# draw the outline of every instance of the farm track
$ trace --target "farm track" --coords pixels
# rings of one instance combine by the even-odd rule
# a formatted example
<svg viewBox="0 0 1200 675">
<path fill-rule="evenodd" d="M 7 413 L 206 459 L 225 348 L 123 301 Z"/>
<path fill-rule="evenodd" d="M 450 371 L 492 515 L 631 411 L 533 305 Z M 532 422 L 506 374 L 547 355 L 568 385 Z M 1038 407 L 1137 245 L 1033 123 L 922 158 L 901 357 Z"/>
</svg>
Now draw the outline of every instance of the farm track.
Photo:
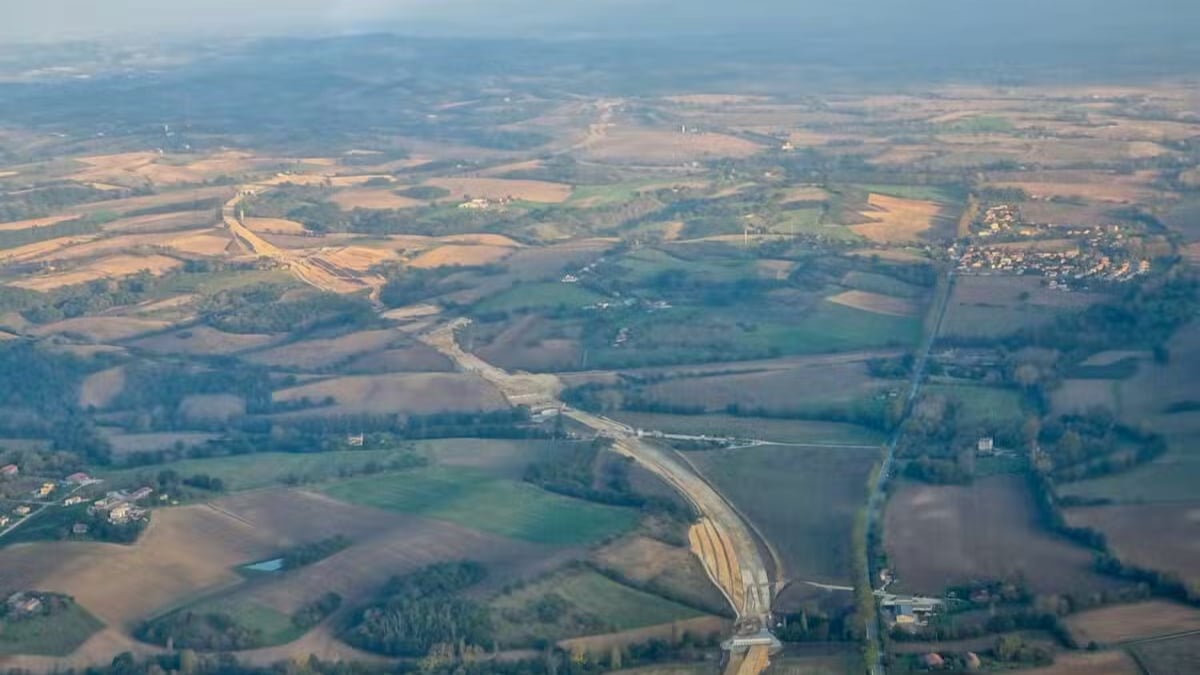
<svg viewBox="0 0 1200 675">
<path fill-rule="evenodd" d="M 567 407 L 557 398 L 562 386 L 556 377 L 547 375 L 511 374 L 462 349 L 455 338 L 455 331 L 469 324 L 469 320 L 458 319 L 437 327 L 421 336 L 423 341 L 454 361 L 460 369 L 480 376 L 498 388 L 512 404 L 559 408 L 562 414 L 613 441 L 613 450 L 633 459 L 671 486 L 690 502 L 700 517 L 700 522 L 689 531 L 689 541 L 710 578 L 726 597 L 737 614 L 735 634 L 730 643 L 731 653 L 726 675 L 756 675 L 766 667 L 770 648 L 778 643 L 768 630 L 774 591 L 758 535 L 727 500 L 674 451 L 648 441 L 629 426 L 608 418 Z"/>
</svg>

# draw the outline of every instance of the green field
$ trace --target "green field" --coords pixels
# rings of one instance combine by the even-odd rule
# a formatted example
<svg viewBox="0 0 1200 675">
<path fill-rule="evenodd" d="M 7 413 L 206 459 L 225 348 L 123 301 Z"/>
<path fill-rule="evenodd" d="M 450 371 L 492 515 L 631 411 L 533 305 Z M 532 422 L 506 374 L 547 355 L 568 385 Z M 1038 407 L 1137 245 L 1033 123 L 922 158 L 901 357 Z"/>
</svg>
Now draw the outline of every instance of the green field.
<svg viewBox="0 0 1200 675">
<path fill-rule="evenodd" d="M 323 489 L 326 494 L 346 502 L 440 519 L 482 531 L 538 543 L 562 545 L 582 544 L 604 539 L 632 528 L 639 518 L 636 510 L 603 505 L 553 494 L 526 483 L 497 477 L 491 473 L 464 467 L 431 466 L 398 474 L 355 478 L 331 484 Z"/>
<path fill-rule="evenodd" d="M 785 569 L 783 577 L 844 584 L 850 580 L 850 543 L 853 518 L 867 496 L 865 483 L 871 467 L 880 457 L 881 449 L 814 448 L 768 445 L 748 448 L 687 453 L 687 457 L 761 530 L 783 558 Z"/>
<path fill-rule="evenodd" d="M 94 633 L 103 628 L 103 624 L 78 604 L 73 605 L 49 617 L 39 617 L 13 622 L 6 621 L 0 624 L 0 655 L 29 655 L 66 656 L 75 650 Z"/>
<path fill-rule="evenodd" d="M 542 283 L 521 284 L 486 298 L 474 305 L 473 312 L 480 313 L 525 311 L 543 309 L 553 309 L 561 306 L 574 309 L 608 299 L 606 297 L 575 284 L 550 282 Z"/>
<path fill-rule="evenodd" d="M 1157 460 L 1130 470 L 1089 480 L 1060 484 L 1057 491 L 1063 495 L 1109 499 L 1117 503 L 1193 502 L 1197 500 L 1197 482 L 1200 478 L 1200 434 L 1168 437 L 1169 452 Z"/>
<path fill-rule="evenodd" d="M 524 644 L 539 638 L 553 640 L 659 625 L 704 616 L 701 612 L 660 597 L 625 586 L 591 570 L 580 569 L 557 574 L 509 592 L 493 600 L 494 615 L 498 618 L 497 630 L 502 644 L 515 645 Z M 553 621 L 540 621 L 530 607 L 552 593 L 566 601 L 566 611 Z"/>
<path fill-rule="evenodd" d="M 753 338 L 767 346 L 778 345 L 783 354 L 819 353 L 857 350 L 888 346 L 906 347 L 916 344 L 921 332 L 921 321 L 919 317 L 902 317 L 869 312 L 830 302 L 822 302 L 804 316 L 799 325 L 769 324 L 763 325 Z"/>
<path fill-rule="evenodd" d="M 928 384 L 924 390 L 926 394 L 944 396 L 950 401 L 957 403 L 959 407 L 957 420 L 960 425 L 1005 423 L 1015 420 L 1019 421 L 1024 418 L 1021 395 L 1017 390 L 1004 388 L 972 385 L 942 384 Z"/>
<path fill-rule="evenodd" d="M 922 297 L 929 294 L 931 290 L 907 283 L 890 276 L 869 272 L 853 271 L 846 274 L 842 281 L 843 285 L 853 289 L 876 293 L 896 297 L 913 299 Z"/>
<path fill-rule="evenodd" d="M 642 248 L 631 252 L 621 257 L 617 262 L 623 272 L 620 276 L 622 280 L 632 284 L 644 284 L 663 272 L 675 272 L 684 273 L 691 278 L 711 283 L 720 282 L 731 282 L 754 275 L 751 264 L 747 261 L 734 258 L 716 258 L 700 257 L 696 259 L 689 259 L 655 248 Z M 678 248 L 682 256 L 685 249 Z"/>
<path fill-rule="evenodd" d="M 206 599 L 185 606 L 159 618 L 164 618 L 178 612 L 191 612 L 195 614 L 221 614 L 227 616 L 240 627 L 259 634 L 257 647 L 275 646 L 294 641 L 303 635 L 305 630 L 296 626 L 289 616 L 273 608 L 261 604 L 240 593 L 233 593 Z"/>
<path fill-rule="evenodd" d="M 359 473 L 372 464 L 385 467 L 394 462 L 412 461 L 413 453 L 407 450 L 385 450 L 343 451 L 316 453 L 261 453 L 202 459 L 187 459 L 147 467 L 103 473 L 99 476 L 117 486 L 149 483 L 162 470 L 172 470 L 185 477 L 196 474 L 205 474 L 222 480 L 229 491 L 247 490 L 289 483 L 312 483 L 338 478 L 341 472 Z"/>
</svg>

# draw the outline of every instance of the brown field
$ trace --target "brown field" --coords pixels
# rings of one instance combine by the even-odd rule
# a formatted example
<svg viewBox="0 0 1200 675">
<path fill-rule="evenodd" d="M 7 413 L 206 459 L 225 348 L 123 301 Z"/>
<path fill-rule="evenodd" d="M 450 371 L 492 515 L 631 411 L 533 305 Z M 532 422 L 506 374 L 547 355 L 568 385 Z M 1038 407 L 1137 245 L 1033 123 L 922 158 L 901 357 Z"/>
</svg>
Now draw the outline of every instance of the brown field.
<svg viewBox="0 0 1200 675">
<path fill-rule="evenodd" d="M 460 200 L 471 198 L 484 198 L 494 200 L 510 198 L 526 201 L 544 203 L 560 203 L 568 199 L 573 189 L 569 185 L 545 181 L 491 178 L 435 178 L 426 182 L 431 185 L 451 191 L 447 199 Z"/>
<path fill-rule="evenodd" d="M 1131 604 L 1110 606 L 1070 615 L 1065 622 L 1078 644 L 1086 645 L 1090 642 L 1106 645 L 1184 632 L 1200 631 L 1200 610 L 1184 605 L 1162 600 L 1151 600 Z"/>
<path fill-rule="evenodd" d="M 159 354 L 216 355 L 227 355 L 269 344 L 275 340 L 276 336 L 260 334 L 240 334 L 228 333 L 206 326 L 198 326 L 188 329 L 152 336 L 134 342 L 129 346 Z"/>
<path fill-rule="evenodd" d="M 1104 532 L 1111 550 L 1122 560 L 1146 568 L 1174 573 L 1190 584 L 1200 584 L 1200 501 L 1153 504 L 1134 504 L 1081 508 L 1069 510 L 1068 520 L 1072 525 L 1089 527 Z"/>
<path fill-rule="evenodd" d="M 1142 675 L 1141 671 L 1131 657 L 1122 650 L 1090 653 L 1072 653 L 1058 654 L 1054 665 L 1020 671 L 1025 675 Z"/>
<path fill-rule="evenodd" d="M 343 371 L 349 374 L 372 374 L 402 372 L 450 372 L 454 370 L 452 362 L 434 349 L 423 344 L 415 344 L 399 349 L 390 349 L 357 357 L 344 367 Z"/>
<path fill-rule="evenodd" d="M 191 420 L 225 420 L 244 415 L 246 411 L 246 401 L 240 396 L 232 394 L 192 394 L 183 398 L 180 402 L 178 412 L 185 418 Z"/>
<path fill-rule="evenodd" d="M 373 179 L 382 178 L 394 182 L 394 177 L 384 174 L 367 174 L 365 175 L 333 176 L 329 178 L 330 184 L 335 187 L 349 187 L 361 185 Z"/>
<path fill-rule="evenodd" d="M 215 228 L 207 231 L 179 236 L 165 240 L 162 245 L 182 253 L 213 257 L 224 255 L 230 248 L 234 241 L 230 234 L 226 231 Z"/>
<path fill-rule="evenodd" d="M 245 357 L 247 361 L 269 366 L 316 370 L 333 366 L 349 359 L 369 353 L 383 350 L 402 340 L 402 336 L 394 330 L 363 331 L 331 339 L 315 339 L 289 343 L 263 351 L 256 352 Z"/>
<path fill-rule="evenodd" d="M 1154 196 L 1154 190 L 1148 185 L 1156 178 L 1153 172 L 1139 172 L 1125 176 L 1099 171 L 1066 170 L 1035 173 L 1014 174 L 1010 177 L 992 176 L 996 180 L 990 185 L 998 187 L 1014 187 L 1022 189 L 1035 199 L 1044 199 L 1052 197 L 1076 197 L 1100 202 L 1127 203 L 1143 201 Z"/>
<path fill-rule="evenodd" d="M 29 332 L 34 335 L 41 337 L 58 334 L 66 334 L 77 335 L 95 343 L 105 343 L 119 341 L 147 333 L 159 331 L 169 327 L 170 323 L 163 321 L 125 317 L 81 317 L 43 325 Z"/>
<path fill-rule="evenodd" d="M 68 286 L 80 284 L 99 279 L 129 276 L 145 270 L 157 276 L 182 265 L 179 260 L 161 255 L 138 256 L 130 255 L 112 255 L 73 269 L 69 271 L 28 277 L 12 281 L 9 285 L 36 291 L 49 291 Z"/>
<path fill-rule="evenodd" d="M 285 540 L 280 536 L 203 504 L 155 511 L 149 527 L 136 544 L 128 546 L 87 542 L 54 542 L 15 546 L 0 551 L 0 585 L 6 588 L 33 588 L 70 594 L 106 624 L 123 628 L 153 613 L 211 589 L 238 583 L 241 579 L 231 568 L 276 552 Z"/>
<path fill-rule="evenodd" d="M 201 235 L 221 237 L 227 245 L 229 238 L 229 234 L 218 228 L 208 227 L 173 232 L 121 234 L 116 236 L 106 237 L 49 252 L 39 259 L 48 262 L 63 260 L 79 259 L 149 247 L 177 247 L 177 241 L 180 247 L 196 246 L 193 239 Z"/>
<path fill-rule="evenodd" d="M 889 501 L 885 518 L 885 544 L 898 578 L 898 585 L 909 591 L 936 594 L 949 585 L 976 579 L 1004 579 L 1024 575 L 1034 593 L 1080 592 L 1110 588 L 1118 583 L 1092 572 L 1092 556 L 1086 549 L 1075 546 L 1040 529 L 1029 493 L 1021 479 L 1013 476 L 997 476 L 976 481 L 972 486 L 934 486 L 905 483 Z"/>
<path fill-rule="evenodd" d="M 342 208 L 350 210 L 355 208 L 374 209 L 398 209 L 409 208 L 422 205 L 422 201 L 396 195 L 390 189 L 362 188 L 353 188 L 340 191 L 333 195 L 330 200 Z"/>
<path fill-rule="evenodd" d="M 76 218 L 74 214 L 63 215 L 0 223 L 0 231 L 10 231 L 30 229 L 39 227 L 43 227 Z"/>
<path fill-rule="evenodd" d="M 356 272 L 366 272 L 381 263 L 397 259 L 398 255 L 392 249 L 371 248 L 360 246 L 349 246 L 332 250 L 323 250 L 317 257 L 336 266 Z"/>
<path fill-rule="evenodd" d="M 566 639 L 559 642 L 559 646 L 566 650 L 581 649 L 587 653 L 601 655 L 609 654 L 614 647 L 621 648 L 655 639 L 669 640 L 676 633 L 690 632 L 699 636 L 726 635 L 733 628 L 730 620 L 714 616 L 702 616 L 672 623 L 606 634 Z"/>
<path fill-rule="evenodd" d="M 499 391 L 477 376 L 457 373 L 437 373 L 433 374 L 399 374 L 341 377 L 307 384 L 275 392 L 273 398 L 277 401 L 292 401 L 307 397 L 315 402 L 332 396 L 337 404 L 289 415 L 335 415 L 365 413 L 390 413 L 418 415 L 452 411 L 488 411 L 508 408 L 507 402 Z"/>
<path fill-rule="evenodd" d="M 4 250 L 0 255 L 0 262 L 13 263 L 31 261 L 45 255 L 68 247 L 95 240 L 97 235 L 82 235 L 78 236 L 56 238 Z"/>
<path fill-rule="evenodd" d="M 448 266 L 482 266 L 503 260 L 514 252 L 513 248 L 501 246 L 467 245 L 457 245 L 451 244 L 438 247 L 420 254 L 409 263 L 411 267 L 422 268 L 430 268 Z"/>
<path fill-rule="evenodd" d="M 934 227 L 944 207 L 934 202 L 921 200 L 905 199 L 871 193 L 868 202 L 871 208 L 860 213 L 873 222 L 848 226 L 852 231 L 870 240 L 885 243 L 916 240 L 918 236 Z"/>
<path fill-rule="evenodd" d="M 658 130 L 631 128 L 615 128 L 593 140 L 582 150 L 582 154 L 589 159 L 622 163 L 649 164 L 672 164 L 721 157 L 747 157 L 761 150 L 763 146 L 734 136 L 710 132 L 681 134 L 678 129 Z"/>
<path fill-rule="evenodd" d="M 267 233 L 300 234 L 307 232 L 307 229 L 301 223 L 281 218 L 270 218 L 246 217 L 244 223 L 247 228 L 256 233 Z"/>
<path fill-rule="evenodd" d="M 223 175 L 237 175 L 260 168 L 271 160 L 255 160 L 251 154 L 235 152 L 223 152 L 196 161 L 181 162 L 185 157 L 164 157 L 152 152 L 135 152 L 79 158 L 89 167 L 71 176 L 76 180 L 83 182 L 96 181 L 121 185 L 197 183 Z"/>
<path fill-rule="evenodd" d="M 1048 289 L 1036 277 L 987 275 L 989 276 L 959 276 L 955 281 L 943 327 L 943 334 L 962 336 L 995 336 L 1009 334 L 1024 327 L 1041 325 L 1053 320 L 1057 313 L 1070 309 L 1082 309 L 1103 300 L 1104 296 L 1099 294 Z M 1025 300 L 1020 299 L 1023 293 L 1030 294 Z"/>
<path fill-rule="evenodd" d="M 100 409 L 107 407 L 123 390 L 125 386 L 125 370 L 123 366 L 119 366 L 94 373 L 85 378 L 80 386 L 79 397 L 79 405 L 85 409 L 91 406 Z"/>
<path fill-rule="evenodd" d="M 919 311 L 917 306 L 912 301 L 901 298 L 863 291 L 853 290 L 841 293 L 828 298 L 829 301 L 869 312 L 897 316 L 912 316 Z"/>
<path fill-rule="evenodd" d="M 215 186 L 182 189 L 146 196 L 87 203 L 79 206 L 77 210 L 84 213 L 114 212 L 118 214 L 122 214 L 135 210 L 219 197 L 226 198 L 232 195 L 236 189 L 228 186 Z"/>
<path fill-rule="evenodd" d="M 1144 675 L 1193 675 L 1200 672 L 1200 634 L 1167 640 L 1159 640 L 1137 645 L 1132 649 L 1145 671 Z"/>
</svg>

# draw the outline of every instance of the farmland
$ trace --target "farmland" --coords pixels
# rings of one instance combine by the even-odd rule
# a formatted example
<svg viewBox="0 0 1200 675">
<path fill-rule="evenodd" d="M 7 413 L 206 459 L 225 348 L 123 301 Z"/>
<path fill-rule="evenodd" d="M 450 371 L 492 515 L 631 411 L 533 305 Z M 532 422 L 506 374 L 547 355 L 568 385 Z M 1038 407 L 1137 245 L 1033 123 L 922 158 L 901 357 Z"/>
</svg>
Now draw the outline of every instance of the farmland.
<svg viewBox="0 0 1200 675">
<path fill-rule="evenodd" d="M 1193 608 L 1164 601 L 1148 601 L 1126 605 L 1120 605 L 1084 612 L 1073 616 L 1067 621 L 1072 634 L 1081 645 L 1093 642 L 1103 645 L 1112 645 L 1171 634 L 1200 631 L 1200 612 Z"/>
<path fill-rule="evenodd" d="M 636 513 L 626 509 L 589 503 L 544 492 L 533 486 L 495 477 L 485 472 L 463 468 L 451 470 L 441 467 L 428 467 L 393 476 L 356 478 L 326 486 L 322 491 L 332 497 L 349 503 L 415 514 L 447 521 L 486 532 L 528 541 L 551 544 L 580 544 L 598 540 L 617 534 L 632 527 L 637 519 Z"/>
<path fill-rule="evenodd" d="M 1024 575 L 1032 589 L 1041 592 L 1080 592 L 1110 588 L 1117 584 L 1093 572 L 1091 554 L 1040 529 L 1029 494 L 1020 477 L 999 476 L 979 480 L 971 487 L 902 484 L 888 503 L 885 525 L 885 546 L 898 579 L 897 587 L 912 592 L 939 594 L 947 585 L 983 578 L 1004 579 Z M 942 544 L 933 551 L 923 544 L 929 541 L 938 541 Z"/>
<path fill-rule="evenodd" d="M 0 639 L 0 655 L 27 654 L 54 656 L 67 656 L 104 625 L 82 607 L 73 603 L 69 607 L 54 615 L 47 617 L 38 617 L 15 622 L 6 623 Z"/>
</svg>

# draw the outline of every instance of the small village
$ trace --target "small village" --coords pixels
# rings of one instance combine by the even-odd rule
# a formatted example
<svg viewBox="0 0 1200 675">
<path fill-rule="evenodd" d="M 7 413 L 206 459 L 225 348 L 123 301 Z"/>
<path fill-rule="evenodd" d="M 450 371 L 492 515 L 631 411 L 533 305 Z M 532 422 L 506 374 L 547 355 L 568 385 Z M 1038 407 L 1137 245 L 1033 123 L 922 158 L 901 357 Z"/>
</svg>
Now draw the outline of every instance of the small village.
<svg viewBox="0 0 1200 675">
<path fill-rule="evenodd" d="M 1056 227 L 1049 233 L 1046 226 L 1024 222 L 1016 208 L 1009 205 L 988 207 L 982 218 L 982 227 L 974 236 L 989 243 L 970 244 L 963 248 L 957 243 L 947 249 L 950 258 L 956 261 L 956 272 L 966 275 L 1006 274 L 1039 276 L 1047 280 L 1050 288 L 1064 291 L 1079 290 L 1094 282 L 1123 283 L 1150 272 L 1152 263 L 1146 259 L 1134 259 L 1125 255 L 1129 238 L 1119 225 L 1079 227 Z M 1044 241 L 1044 246 L 1038 247 L 1038 240 Z"/>
<path fill-rule="evenodd" d="M 22 478 L 20 467 L 14 463 L 0 467 L 0 478 L 11 488 L 19 489 L 27 480 L 37 487 L 19 494 L 28 496 L 14 497 L 12 489 L 6 490 L 6 500 L 18 503 L 5 511 L 0 511 L 0 536 L 11 532 L 46 509 L 53 507 L 69 508 L 85 504 L 90 498 L 78 493 L 85 488 L 103 482 L 84 472 L 75 472 L 59 480 L 26 477 Z M 152 488 L 145 486 L 131 492 L 123 490 L 107 492 L 104 497 L 95 500 L 87 506 L 86 513 L 93 518 L 101 517 L 112 525 L 123 525 L 148 519 L 148 510 L 137 505 L 155 493 Z M 73 536 L 88 535 L 90 528 L 86 522 L 74 522 L 70 531 Z"/>
</svg>

